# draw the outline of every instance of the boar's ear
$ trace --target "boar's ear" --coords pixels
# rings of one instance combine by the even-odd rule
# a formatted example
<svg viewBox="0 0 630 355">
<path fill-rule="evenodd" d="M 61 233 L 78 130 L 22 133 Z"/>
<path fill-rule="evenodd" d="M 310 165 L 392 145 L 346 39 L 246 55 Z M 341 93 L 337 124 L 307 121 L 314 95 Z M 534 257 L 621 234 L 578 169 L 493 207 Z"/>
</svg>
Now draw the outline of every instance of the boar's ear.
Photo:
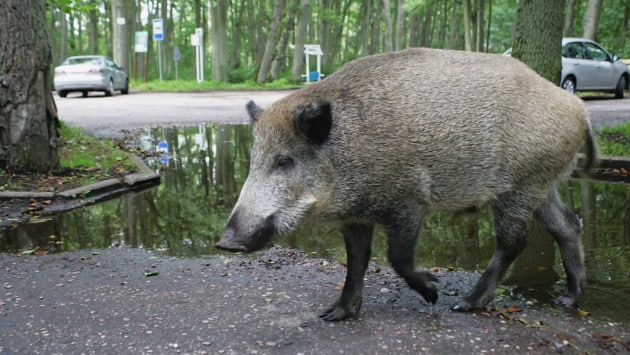
<svg viewBox="0 0 630 355">
<path fill-rule="evenodd" d="M 250 117 L 250 122 L 251 124 L 256 123 L 263 111 L 263 109 L 258 106 L 252 101 L 251 100 L 246 104 L 246 108 L 248 113 Z"/>
<path fill-rule="evenodd" d="M 308 142 L 317 145 L 323 144 L 328 138 L 332 125 L 331 104 L 326 101 L 316 101 L 306 105 L 301 106 L 294 112 L 293 121 L 295 130 L 300 135 L 306 138 Z"/>
</svg>

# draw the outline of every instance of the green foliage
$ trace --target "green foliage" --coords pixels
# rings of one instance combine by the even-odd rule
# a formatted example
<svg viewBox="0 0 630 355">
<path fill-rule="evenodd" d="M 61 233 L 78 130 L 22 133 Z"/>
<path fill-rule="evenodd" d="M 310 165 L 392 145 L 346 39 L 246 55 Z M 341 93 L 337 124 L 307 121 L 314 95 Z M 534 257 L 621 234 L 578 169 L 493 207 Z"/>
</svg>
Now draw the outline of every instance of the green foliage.
<svg viewBox="0 0 630 355">
<path fill-rule="evenodd" d="M 181 80 L 141 82 L 133 81 L 129 84 L 132 90 L 149 91 L 188 92 L 193 92 L 215 90 L 250 90 L 273 89 L 286 89 L 297 87 L 286 79 L 283 78 L 269 83 L 260 84 L 251 79 L 238 83 L 229 83 L 206 81 L 199 83 L 195 80 Z"/>
<path fill-rule="evenodd" d="M 613 127 L 605 127 L 597 131 L 599 138 L 600 153 L 604 155 L 621 156 L 630 156 L 630 121 Z"/>
</svg>

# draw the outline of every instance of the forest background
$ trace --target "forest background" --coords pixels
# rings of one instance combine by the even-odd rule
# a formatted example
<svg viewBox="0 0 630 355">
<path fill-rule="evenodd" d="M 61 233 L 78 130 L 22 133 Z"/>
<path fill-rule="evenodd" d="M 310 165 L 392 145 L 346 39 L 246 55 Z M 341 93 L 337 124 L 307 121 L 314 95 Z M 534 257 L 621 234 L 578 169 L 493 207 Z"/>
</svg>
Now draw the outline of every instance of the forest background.
<svg viewBox="0 0 630 355">
<path fill-rule="evenodd" d="M 176 75 L 175 48 L 181 53 L 177 74 L 180 79 L 195 79 L 195 47 L 191 46 L 191 35 L 200 27 L 204 34 L 201 44 L 205 59 L 203 63 L 207 77 L 213 81 L 236 83 L 254 81 L 261 83 L 278 80 L 297 83 L 304 72 L 303 52 L 292 50 L 292 45 L 319 44 L 322 50 L 322 74 L 330 73 L 343 64 L 361 56 L 411 47 L 429 47 L 501 53 L 512 46 L 512 29 L 517 5 L 515 0 L 210 0 L 47 0 L 49 30 L 53 52 L 53 64 L 58 66 L 67 56 L 85 54 L 101 54 L 110 56 L 121 66 L 126 68 L 132 80 L 155 80 L 159 76 L 157 46 L 152 37 L 152 19 L 162 18 L 164 22 L 164 39 L 160 42 L 163 80 L 174 80 Z M 629 26 L 630 0 L 566 0 L 563 37 L 587 37 L 598 41 L 607 49 L 623 58 L 630 58 L 630 47 L 626 39 Z M 148 53 L 134 53 L 134 34 L 138 31 L 149 31 Z M 315 57 L 311 57 L 310 69 L 314 70 Z M 551 7 L 559 2 L 549 1 Z"/>
</svg>

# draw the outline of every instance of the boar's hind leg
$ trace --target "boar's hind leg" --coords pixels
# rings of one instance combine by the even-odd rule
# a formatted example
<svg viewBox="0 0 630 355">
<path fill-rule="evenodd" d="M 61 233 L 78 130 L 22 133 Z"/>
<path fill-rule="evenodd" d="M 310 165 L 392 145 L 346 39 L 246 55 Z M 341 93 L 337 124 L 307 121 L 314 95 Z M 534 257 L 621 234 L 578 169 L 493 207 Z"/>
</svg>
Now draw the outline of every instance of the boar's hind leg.
<svg viewBox="0 0 630 355">
<path fill-rule="evenodd" d="M 470 293 L 452 306 L 454 311 L 468 311 L 484 307 L 493 299 L 495 291 L 512 263 L 525 247 L 527 242 L 528 223 L 531 219 L 533 207 L 531 201 L 528 201 L 527 195 L 517 191 L 501 196 L 494 206 L 493 210 L 496 244 L 494 253 L 485 271 Z"/>
<path fill-rule="evenodd" d="M 418 218 L 416 221 L 408 223 L 399 221 L 385 225 L 388 242 L 388 258 L 394 269 L 407 283 L 410 287 L 422 295 L 425 300 L 431 303 L 435 303 L 438 298 L 437 288 L 432 282 L 438 282 L 437 277 L 426 271 L 419 271 L 415 269 L 414 257 L 415 247 L 420 231 L 423 218 Z"/>
<path fill-rule="evenodd" d="M 554 189 L 549 196 L 535 212 L 534 217 L 554 238 L 558 245 L 567 277 L 567 289 L 565 295 L 555 302 L 564 306 L 576 306 L 578 297 L 585 286 L 585 275 L 583 263 L 581 243 L 579 238 L 580 232 L 580 224 L 577 216 L 562 204 L 558 195 L 557 190 Z"/>
<path fill-rule="evenodd" d="M 329 321 L 336 321 L 344 319 L 350 316 L 354 316 L 358 315 L 362 301 L 363 278 L 367 268 L 371 253 L 371 245 L 374 226 L 370 224 L 349 224 L 344 226 L 344 240 L 346 248 L 347 258 L 347 273 L 344 288 L 340 297 L 334 305 L 319 316 L 324 320 Z"/>
</svg>

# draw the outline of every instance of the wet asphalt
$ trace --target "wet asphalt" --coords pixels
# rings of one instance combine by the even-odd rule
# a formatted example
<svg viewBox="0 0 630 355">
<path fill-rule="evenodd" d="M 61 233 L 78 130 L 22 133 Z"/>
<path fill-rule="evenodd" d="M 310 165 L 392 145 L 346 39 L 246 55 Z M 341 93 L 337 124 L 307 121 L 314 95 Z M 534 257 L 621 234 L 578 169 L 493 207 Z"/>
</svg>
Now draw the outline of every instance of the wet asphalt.
<svg viewBox="0 0 630 355">
<path fill-rule="evenodd" d="M 372 354 L 555 353 L 590 353 L 627 352 L 629 336 L 626 325 L 570 313 L 557 309 L 528 305 L 527 301 L 512 301 L 501 305 L 501 311 L 459 313 L 450 311 L 449 306 L 476 281 L 478 274 L 460 271 L 434 270 L 439 279 L 440 297 L 437 304 L 430 306 L 388 269 L 372 263 L 367 271 L 363 306 L 359 317 L 336 323 L 324 322 L 316 316 L 339 296 L 345 273 L 345 266 L 333 261 L 309 258 L 302 252 L 274 247 L 252 256 L 224 255 L 201 258 L 177 258 L 157 255 L 147 250 L 119 248 L 48 255 L 0 256 L 0 353 L 59 354 L 157 353 L 162 354 Z"/>
</svg>

